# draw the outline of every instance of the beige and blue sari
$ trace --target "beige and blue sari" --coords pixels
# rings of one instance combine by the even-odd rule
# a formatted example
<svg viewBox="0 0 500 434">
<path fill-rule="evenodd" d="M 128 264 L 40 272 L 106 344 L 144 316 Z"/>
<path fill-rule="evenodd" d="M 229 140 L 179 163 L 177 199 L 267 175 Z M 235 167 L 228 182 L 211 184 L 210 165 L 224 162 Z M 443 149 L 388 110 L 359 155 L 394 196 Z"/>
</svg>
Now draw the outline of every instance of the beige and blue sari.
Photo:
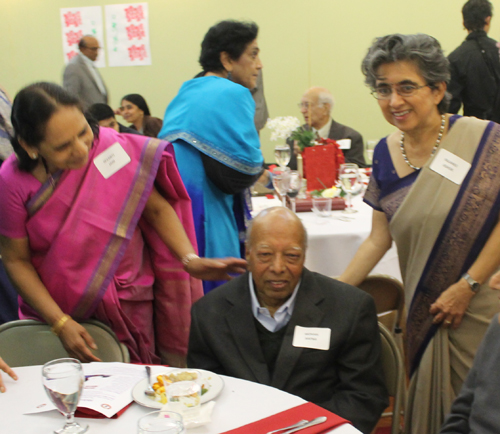
<svg viewBox="0 0 500 434">
<path fill-rule="evenodd" d="M 500 209 L 500 126 L 490 122 L 465 117 L 451 116 L 449 130 L 440 147 L 449 151 L 470 163 L 471 167 L 461 185 L 457 185 L 430 169 L 431 160 L 419 171 L 402 178 L 398 177 L 392 164 L 385 140 L 378 145 L 374 157 L 373 176 L 365 197 L 367 203 L 386 214 L 390 223 L 391 234 L 397 245 L 405 290 L 408 315 L 407 324 L 407 348 L 408 364 L 411 381 L 405 420 L 407 433 L 437 433 L 472 364 L 472 360 L 492 317 L 499 311 L 499 303 L 495 293 L 485 283 L 471 301 L 459 328 L 455 330 L 443 328 L 432 324 L 433 316 L 429 312 L 430 307 L 447 288 L 459 280 L 462 274 L 467 271 L 477 258 L 498 221 Z"/>
</svg>

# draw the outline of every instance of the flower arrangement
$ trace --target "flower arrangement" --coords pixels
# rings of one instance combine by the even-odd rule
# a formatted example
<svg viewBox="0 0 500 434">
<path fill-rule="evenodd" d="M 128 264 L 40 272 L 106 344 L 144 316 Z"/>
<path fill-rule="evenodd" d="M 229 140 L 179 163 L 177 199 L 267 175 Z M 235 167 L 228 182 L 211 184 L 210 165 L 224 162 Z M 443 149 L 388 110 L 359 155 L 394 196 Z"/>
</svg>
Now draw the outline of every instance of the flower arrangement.
<svg viewBox="0 0 500 434">
<path fill-rule="evenodd" d="M 293 131 L 300 127 L 300 122 L 298 118 L 291 116 L 287 116 L 285 117 L 277 117 L 273 119 L 269 118 L 266 125 L 272 131 L 271 136 L 271 141 L 275 141 L 279 139 L 288 139 L 291 135 Z"/>
</svg>

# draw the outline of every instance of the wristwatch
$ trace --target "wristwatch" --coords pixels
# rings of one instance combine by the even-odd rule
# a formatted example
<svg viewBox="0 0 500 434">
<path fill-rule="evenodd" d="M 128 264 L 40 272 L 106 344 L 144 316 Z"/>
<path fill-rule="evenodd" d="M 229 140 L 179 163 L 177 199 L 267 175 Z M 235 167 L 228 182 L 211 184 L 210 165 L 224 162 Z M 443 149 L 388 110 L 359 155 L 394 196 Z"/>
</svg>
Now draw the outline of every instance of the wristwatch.
<svg viewBox="0 0 500 434">
<path fill-rule="evenodd" d="M 462 276 L 469 285 L 471 290 L 475 293 L 477 293 L 478 292 L 481 285 L 471 277 L 468 273 L 464 273 Z"/>
</svg>

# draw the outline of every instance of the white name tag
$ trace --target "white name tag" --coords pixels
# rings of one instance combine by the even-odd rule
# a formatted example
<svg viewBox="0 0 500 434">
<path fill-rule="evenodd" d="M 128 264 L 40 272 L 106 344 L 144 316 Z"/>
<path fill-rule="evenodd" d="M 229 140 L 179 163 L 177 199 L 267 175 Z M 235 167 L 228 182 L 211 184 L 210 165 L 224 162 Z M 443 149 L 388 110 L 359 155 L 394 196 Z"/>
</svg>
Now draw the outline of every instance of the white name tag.
<svg viewBox="0 0 500 434">
<path fill-rule="evenodd" d="M 458 185 L 460 185 L 467 174 L 471 166 L 471 164 L 452 153 L 444 149 L 440 149 L 430 165 L 430 169 L 448 179 Z"/>
<path fill-rule="evenodd" d="M 120 144 L 117 142 L 111 146 L 106 150 L 97 156 L 93 161 L 95 165 L 104 178 L 107 179 L 126 165 L 130 163 L 131 159 Z"/>
<path fill-rule="evenodd" d="M 297 326 L 295 326 L 293 340 L 292 345 L 295 347 L 308 348 L 322 350 L 329 350 L 330 344 L 331 329 L 327 328 L 312 328 Z"/>
<path fill-rule="evenodd" d="M 336 140 L 336 141 L 339 145 L 340 149 L 351 149 L 351 139 L 339 139 L 341 140 Z"/>
</svg>

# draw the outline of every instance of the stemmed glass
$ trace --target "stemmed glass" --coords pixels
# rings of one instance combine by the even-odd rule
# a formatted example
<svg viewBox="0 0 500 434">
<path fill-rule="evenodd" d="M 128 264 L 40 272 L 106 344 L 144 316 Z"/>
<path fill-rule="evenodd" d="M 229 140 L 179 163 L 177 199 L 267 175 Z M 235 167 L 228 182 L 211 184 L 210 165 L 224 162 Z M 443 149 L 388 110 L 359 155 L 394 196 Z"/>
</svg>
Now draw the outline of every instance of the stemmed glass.
<svg viewBox="0 0 500 434">
<path fill-rule="evenodd" d="M 354 213 L 358 210 L 353 209 L 351 203 L 352 197 L 352 193 L 358 190 L 360 185 L 361 179 L 359 171 L 359 167 L 355 164 L 351 163 L 347 163 L 340 166 L 339 176 L 341 183 L 342 187 L 347 194 L 347 205 L 344 213 Z"/>
<path fill-rule="evenodd" d="M 82 365 L 78 360 L 70 358 L 63 358 L 54 360 L 45 364 L 42 369 L 43 385 L 48 396 L 57 408 L 66 418 L 65 427 L 53 432 L 57 434 L 76 434 L 85 433 L 88 429 L 88 425 L 82 427 L 74 421 L 74 415 L 83 389 L 84 379 Z"/>
<path fill-rule="evenodd" d="M 282 168 L 277 166 L 272 172 L 272 180 L 274 188 L 281 197 L 283 206 L 286 207 L 286 196 L 289 189 L 290 183 L 290 169 L 287 167 Z"/>
<path fill-rule="evenodd" d="M 289 196 L 292 206 L 292 211 L 296 214 L 296 197 L 299 193 L 302 185 L 302 178 L 301 173 L 295 170 L 291 170 L 290 175 L 289 188 L 287 194 Z"/>
<path fill-rule="evenodd" d="M 274 152 L 276 161 L 280 168 L 283 169 L 287 166 L 290 161 L 291 157 L 291 150 L 289 145 L 285 143 L 286 144 L 279 144 L 275 146 Z"/>
</svg>

